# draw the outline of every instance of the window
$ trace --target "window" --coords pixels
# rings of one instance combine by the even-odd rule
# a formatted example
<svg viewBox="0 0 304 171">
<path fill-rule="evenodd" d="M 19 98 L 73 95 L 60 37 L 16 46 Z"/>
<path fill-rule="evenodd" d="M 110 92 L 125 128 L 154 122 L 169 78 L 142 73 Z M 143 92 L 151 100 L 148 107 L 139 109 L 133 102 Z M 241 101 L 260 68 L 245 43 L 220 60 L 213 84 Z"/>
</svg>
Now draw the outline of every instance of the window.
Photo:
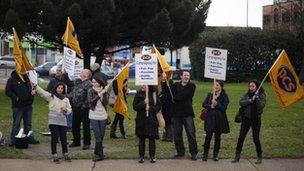
<svg viewBox="0 0 304 171">
<path fill-rule="evenodd" d="M 297 5 L 295 5 L 293 11 L 293 18 L 295 22 L 296 22 L 300 21 L 301 15 L 301 11 L 299 6 Z"/>
<path fill-rule="evenodd" d="M 290 20 L 290 13 L 289 12 L 286 12 L 282 13 L 282 22 L 284 23 L 288 23 Z"/>
<path fill-rule="evenodd" d="M 274 23 L 277 24 L 278 24 L 279 20 L 279 17 L 278 10 L 276 7 L 274 10 Z"/>
<path fill-rule="evenodd" d="M 266 25 L 270 23 L 270 15 L 264 15 L 263 18 L 263 23 Z"/>
</svg>

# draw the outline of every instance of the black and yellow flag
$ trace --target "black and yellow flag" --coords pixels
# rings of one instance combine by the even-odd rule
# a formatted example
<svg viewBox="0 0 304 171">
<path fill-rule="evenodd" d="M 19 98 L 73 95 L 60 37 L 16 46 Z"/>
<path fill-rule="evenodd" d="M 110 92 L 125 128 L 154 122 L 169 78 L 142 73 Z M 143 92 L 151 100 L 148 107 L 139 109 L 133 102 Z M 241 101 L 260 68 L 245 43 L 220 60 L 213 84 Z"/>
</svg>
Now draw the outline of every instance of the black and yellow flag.
<svg viewBox="0 0 304 171">
<path fill-rule="evenodd" d="M 19 38 L 15 29 L 13 28 L 13 47 L 13 55 L 16 65 L 16 71 L 22 81 L 24 81 L 22 74 L 27 71 L 34 70 L 33 66 L 32 66 L 27 57 L 25 53 L 22 49 L 22 47 Z"/>
<path fill-rule="evenodd" d="M 172 74 L 172 72 L 171 68 L 166 59 L 165 56 L 161 55 L 161 54 L 157 49 L 154 44 L 153 46 L 153 50 L 155 53 L 158 59 L 158 61 L 163 72 L 164 73 L 166 73 L 168 79 L 169 78 L 170 78 Z"/>
<path fill-rule="evenodd" d="M 122 115 L 128 117 L 128 108 L 127 103 L 124 98 L 124 93 L 123 89 L 126 83 L 128 82 L 124 81 L 127 80 L 129 76 L 129 63 L 127 63 L 121 71 L 116 77 L 117 83 L 118 93 L 114 104 L 113 111 Z"/>
<path fill-rule="evenodd" d="M 65 32 L 61 39 L 62 39 L 63 43 L 64 44 L 68 46 L 76 52 L 78 56 L 82 57 L 83 59 L 83 55 L 81 50 L 80 47 L 77 36 L 76 31 L 72 22 L 68 16 L 67 23 L 67 24 Z"/>
<path fill-rule="evenodd" d="M 273 89 L 282 107 L 287 107 L 293 103 L 303 98 L 304 94 L 304 90 L 302 86 L 300 85 L 299 80 L 293 68 L 285 51 L 283 50 L 279 56 L 278 59 L 271 70 L 269 75 L 271 80 L 272 86 Z"/>
</svg>

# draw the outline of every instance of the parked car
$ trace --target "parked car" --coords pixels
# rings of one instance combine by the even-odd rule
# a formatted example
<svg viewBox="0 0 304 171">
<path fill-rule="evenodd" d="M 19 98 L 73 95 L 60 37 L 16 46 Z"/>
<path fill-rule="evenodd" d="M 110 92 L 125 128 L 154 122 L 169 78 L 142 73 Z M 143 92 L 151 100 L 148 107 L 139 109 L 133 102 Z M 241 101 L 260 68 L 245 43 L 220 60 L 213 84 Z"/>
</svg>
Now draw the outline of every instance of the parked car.
<svg viewBox="0 0 304 171">
<path fill-rule="evenodd" d="M 100 68 L 100 71 L 104 73 L 106 75 L 107 75 L 108 80 L 109 79 L 114 78 L 114 72 L 110 65 L 102 64 Z"/>
<path fill-rule="evenodd" d="M 0 56 L 0 66 L 3 67 L 9 67 L 14 68 L 16 65 L 14 58 L 10 56 Z"/>
<path fill-rule="evenodd" d="M 37 67 L 35 67 L 36 72 L 37 72 L 38 77 L 43 76 L 48 76 L 49 74 L 49 70 L 58 63 L 56 62 L 45 62 L 45 63 Z"/>
</svg>

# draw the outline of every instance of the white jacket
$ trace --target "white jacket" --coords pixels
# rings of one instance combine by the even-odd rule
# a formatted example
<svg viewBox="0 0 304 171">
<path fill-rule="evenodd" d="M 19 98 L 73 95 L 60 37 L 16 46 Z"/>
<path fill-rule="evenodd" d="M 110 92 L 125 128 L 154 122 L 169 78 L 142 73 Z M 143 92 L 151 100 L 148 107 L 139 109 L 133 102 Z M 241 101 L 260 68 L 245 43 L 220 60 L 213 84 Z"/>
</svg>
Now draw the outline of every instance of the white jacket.
<svg viewBox="0 0 304 171">
<path fill-rule="evenodd" d="M 71 113 L 71 106 L 68 98 L 60 99 L 54 95 L 52 98 L 52 94 L 44 90 L 40 87 L 37 84 L 37 93 L 44 99 L 49 102 L 49 119 L 48 124 L 56 125 L 67 126 L 66 114 L 67 115 Z M 65 107 L 67 110 L 67 112 L 63 114 L 62 107 Z"/>
</svg>

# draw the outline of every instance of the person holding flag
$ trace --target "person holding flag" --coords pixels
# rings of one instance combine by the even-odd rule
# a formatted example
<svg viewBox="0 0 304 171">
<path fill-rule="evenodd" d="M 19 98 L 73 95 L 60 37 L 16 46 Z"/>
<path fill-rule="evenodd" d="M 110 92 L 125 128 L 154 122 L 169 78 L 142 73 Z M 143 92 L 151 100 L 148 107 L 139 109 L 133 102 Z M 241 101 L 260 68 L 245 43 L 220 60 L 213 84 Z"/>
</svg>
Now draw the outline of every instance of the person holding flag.
<svg viewBox="0 0 304 171">
<path fill-rule="evenodd" d="M 97 161 L 104 160 L 103 140 L 107 123 L 108 114 L 106 110 L 106 106 L 108 102 L 107 95 L 107 88 L 102 76 L 99 72 L 93 76 L 92 82 L 93 86 L 88 92 L 88 100 L 90 108 L 89 115 L 90 122 L 94 132 L 95 138 L 96 143 L 95 144 L 94 155 L 93 161 Z"/>
<path fill-rule="evenodd" d="M 172 91 L 171 91 L 173 83 L 172 76 L 173 76 L 172 71 L 170 66 L 167 62 L 165 57 L 159 52 L 155 46 L 154 44 L 153 46 L 153 50 L 156 55 L 158 59 L 159 69 L 158 73 L 159 77 L 159 83 L 161 87 L 160 99 L 162 107 L 161 108 L 161 112 L 164 118 L 165 122 L 165 129 L 163 133 L 162 141 L 171 142 L 173 139 L 173 130 L 172 117 L 173 97 Z"/>
<path fill-rule="evenodd" d="M 123 139 L 126 139 L 126 135 L 124 127 L 124 115 L 119 113 L 115 113 L 115 117 L 111 126 L 110 138 L 114 139 L 119 138 L 116 135 L 116 130 L 118 122 L 122 140 Z M 127 78 L 123 80 L 123 84 L 122 87 L 118 87 L 117 80 L 115 79 L 112 84 L 113 88 L 113 93 L 114 91 L 115 96 L 118 96 L 118 93 L 119 89 L 122 89 L 123 93 L 123 98 L 126 103 L 127 103 L 127 98 L 128 84 L 128 80 Z M 119 98 L 121 98 L 120 96 Z"/>
<path fill-rule="evenodd" d="M 249 81 L 249 88 L 248 92 L 244 95 L 240 101 L 240 106 L 244 108 L 243 111 L 242 123 L 235 154 L 235 159 L 231 162 L 237 162 L 239 161 L 242 148 L 245 137 L 251 126 L 252 128 L 254 141 L 256 148 L 258 159 L 256 165 L 262 163 L 262 150 L 259 138 L 260 129 L 261 125 L 261 115 L 265 106 L 266 100 L 266 95 L 262 87 L 263 83 L 269 74 L 272 85 L 272 87 L 282 107 L 287 107 L 303 98 L 304 96 L 304 88 L 300 85 L 299 80 L 290 62 L 285 50 L 282 51 L 263 79 L 262 83 L 260 83 L 256 80 Z"/>
<path fill-rule="evenodd" d="M 13 56 L 15 60 L 16 64 L 16 69 L 12 72 L 10 77 L 7 82 L 5 90 L 6 95 L 11 98 L 12 103 L 13 119 L 13 123 L 10 140 L 10 146 L 15 146 L 15 137 L 19 131 L 20 127 L 21 120 L 24 119 L 24 126 L 25 134 L 28 134 L 32 129 L 32 106 L 34 98 L 34 92 L 28 76 L 27 73 L 29 71 L 34 70 L 22 48 L 19 38 L 15 29 L 13 27 L 14 41 Z M 35 140 L 32 134 L 29 139 L 29 143 L 34 144 L 39 144 L 39 141 Z"/>
<path fill-rule="evenodd" d="M 112 83 L 114 94 L 115 92 L 116 97 L 113 108 L 113 110 L 115 113 L 115 118 L 112 125 L 111 124 L 111 129 L 110 138 L 117 138 L 116 134 L 115 136 L 116 127 L 119 120 L 120 131 L 122 135 L 122 138 L 126 139 L 123 123 L 124 117 L 128 117 L 128 108 L 126 99 L 126 95 L 128 88 L 129 67 L 129 64 L 128 62 L 116 76 L 111 83 Z"/>
<path fill-rule="evenodd" d="M 262 161 L 262 149 L 260 141 L 260 139 L 261 117 L 266 103 L 266 95 L 263 88 L 259 86 L 261 85 L 259 81 L 255 80 L 251 80 L 249 83 L 248 87 L 248 91 L 243 95 L 239 102 L 241 108 L 242 106 L 243 110 L 243 113 L 240 131 L 234 158 L 233 163 L 239 162 L 240 156 L 245 138 L 250 128 L 252 129 L 253 139 L 254 142 L 256 147 L 256 150 L 258 158 L 256 164 L 260 164 Z"/>
</svg>

